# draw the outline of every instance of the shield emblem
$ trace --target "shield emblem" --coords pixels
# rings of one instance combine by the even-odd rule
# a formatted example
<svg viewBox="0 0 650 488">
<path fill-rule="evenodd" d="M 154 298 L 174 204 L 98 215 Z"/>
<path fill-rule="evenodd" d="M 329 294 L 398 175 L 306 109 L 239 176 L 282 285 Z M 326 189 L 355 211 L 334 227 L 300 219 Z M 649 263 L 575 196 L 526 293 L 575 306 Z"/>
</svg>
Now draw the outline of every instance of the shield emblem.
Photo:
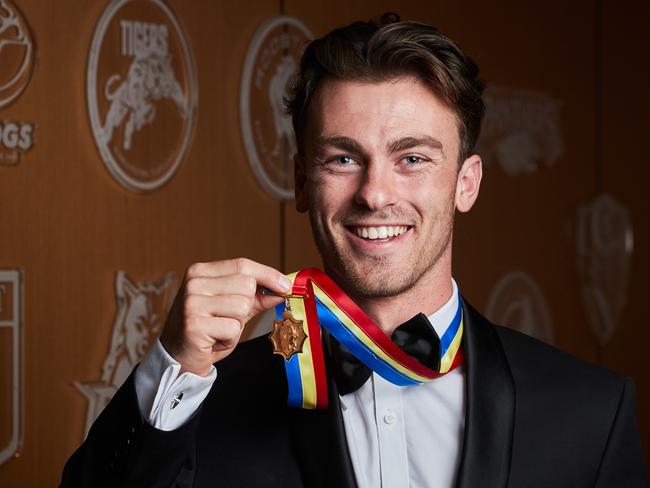
<svg viewBox="0 0 650 488">
<path fill-rule="evenodd" d="M 20 270 L 0 270 L 0 399 L 0 412 L 2 413 L 0 425 L 0 464 L 13 457 L 22 444 L 22 369 L 21 346 L 21 324 L 22 306 L 21 301 L 22 291 Z"/>
<path fill-rule="evenodd" d="M 577 247 L 578 267 L 581 278 L 583 302 L 589 323 L 600 345 L 605 346 L 613 335 L 625 306 L 634 240 L 632 223 L 629 211 L 610 194 L 602 194 L 579 207 L 577 225 Z"/>
</svg>

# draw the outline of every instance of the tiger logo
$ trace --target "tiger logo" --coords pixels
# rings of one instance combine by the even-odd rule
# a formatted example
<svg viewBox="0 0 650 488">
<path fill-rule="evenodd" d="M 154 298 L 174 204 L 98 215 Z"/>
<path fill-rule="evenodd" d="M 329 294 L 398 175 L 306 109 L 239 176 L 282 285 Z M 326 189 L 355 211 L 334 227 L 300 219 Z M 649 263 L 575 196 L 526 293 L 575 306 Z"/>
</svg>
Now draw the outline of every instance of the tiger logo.
<svg viewBox="0 0 650 488">
<path fill-rule="evenodd" d="M 169 181 L 185 158 L 191 142 L 196 120 L 198 89 L 195 64 L 188 37 L 176 15 L 164 0 L 113 0 L 107 4 L 95 28 L 90 48 L 86 71 L 86 92 L 91 129 L 100 157 L 111 175 L 127 189 L 138 192 L 153 191 Z"/>
<path fill-rule="evenodd" d="M 180 84 L 176 79 L 172 68 L 170 56 L 161 57 L 152 55 L 142 58 L 136 58 L 130 65 L 126 79 L 112 91 L 112 87 L 120 80 L 120 75 L 112 75 L 105 84 L 105 96 L 111 103 L 106 115 L 102 132 L 105 145 L 111 142 L 114 129 L 126 121 L 124 131 L 122 146 L 124 150 L 130 150 L 133 135 L 154 120 L 156 112 L 154 102 L 163 99 L 169 99 L 175 103 L 182 119 L 186 119 L 189 111 L 187 101 Z"/>
</svg>

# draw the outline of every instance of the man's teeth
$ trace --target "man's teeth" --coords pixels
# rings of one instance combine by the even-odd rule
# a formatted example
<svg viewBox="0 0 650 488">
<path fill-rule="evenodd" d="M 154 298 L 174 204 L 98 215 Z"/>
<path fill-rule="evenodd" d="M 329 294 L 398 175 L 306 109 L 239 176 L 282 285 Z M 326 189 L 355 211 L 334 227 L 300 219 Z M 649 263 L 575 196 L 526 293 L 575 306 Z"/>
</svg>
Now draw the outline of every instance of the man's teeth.
<svg viewBox="0 0 650 488">
<path fill-rule="evenodd" d="M 385 239 L 389 237 L 395 237 L 402 234 L 408 230 L 408 226 L 380 226 L 378 227 L 355 227 L 354 230 L 355 234 L 359 237 L 372 240 L 379 239 Z"/>
</svg>

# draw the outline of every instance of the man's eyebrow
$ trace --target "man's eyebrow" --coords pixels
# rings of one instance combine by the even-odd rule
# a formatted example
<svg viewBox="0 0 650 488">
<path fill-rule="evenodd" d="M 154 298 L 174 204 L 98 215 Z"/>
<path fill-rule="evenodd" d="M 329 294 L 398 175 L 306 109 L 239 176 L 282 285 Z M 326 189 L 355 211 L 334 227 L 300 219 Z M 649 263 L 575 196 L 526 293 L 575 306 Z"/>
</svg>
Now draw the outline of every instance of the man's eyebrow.
<svg viewBox="0 0 650 488">
<path fill-rule="evenodd" d="M 427 146 L 434 149 L 442 150 L 443 146 L 441 142 L 434 138 L 429 136 L 423 136 L 421 137 L 405 137 L 394 140 L 387 145 L 388 150 L 390 153 L 394 153 L 420 146 Z"/>
<path fill-rule="evenodd" d="M 333 147 L 354 154 L 363 154 L 363 150 L 360 144 L 356 141 L 350 138 L 343 136 L 334 136 L 328 137 L 322 136 L 317 138 L 316 143 L 316 147 L 319 152 L 326 147 Z"/>
</svg>

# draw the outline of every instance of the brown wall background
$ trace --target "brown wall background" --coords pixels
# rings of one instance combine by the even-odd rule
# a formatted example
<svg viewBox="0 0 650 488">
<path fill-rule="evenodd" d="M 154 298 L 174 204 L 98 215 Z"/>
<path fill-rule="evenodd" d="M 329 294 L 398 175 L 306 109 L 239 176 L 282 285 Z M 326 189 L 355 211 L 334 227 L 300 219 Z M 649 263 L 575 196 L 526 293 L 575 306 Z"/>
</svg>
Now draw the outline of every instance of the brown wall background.
<svg viewBox="0 0 650 488">
<path fill-rule="evenodd" d="M 650 385 L 646 348 L 649 338 L 645 315 L 650 234 L 647 224 L 647 188 L 650 175 L 646 145 L 650 99 L 646 87 L 649 71 L 646 61 L 649 44 L 643 30 L 650 19 L 650 6 L 645 2 L 543 1 L 389 1 L 333 0 L 327 3 L 287 0 L 283 3 L 258 0 L 246 2 L 167 0 L 190 38 L 198 73 L 199 98 L 197 124 L 189 154 L 170 183 L 149 194 L 133 194 L 117 184 L 102 165 L 90 131 L 85 98 L 86 61 L 94 28 L 107 2 L 13 0 L 28 20 L 36 43 L 36 63 L 31 82 L 17 102 L 0 110 L 0 119 L 36 122 L 35 144 L 18 167 L 0 167 L 0 267 L 24 270 L 24 436 L 19 456 L 0 466 L 0 485 L 9 487 L 56 486 L 64 462 L 83 439 L 87 401 L 72 385 L 72 381 L 97 379 L 109 346 L 115 307 L 114 282 L 116 270 L 126 270 L 135 281 L 156 280 L 169 270 L 180 276 L 190 262 L 245 256 L 288 271 L 320 264 L 305 217 L 295 213 L 292 203 L 280 203 L 262 191 L 247 163 L 239 129 L 239 87 L 243 60 L 252 36 L 263 21 L 282 10 L 303 20 L 318 37 L 335 26 L 391 10 L 406 18 L 435 24 L 475 57 L 488 83 L 544 92 L 560 100 L 565 153 L 556 165 L 529 176 L 509 177 L 493 164 L 487 168 L 479 204 L 469 215 L 458 218 L 454 272 L 466 298 L 483 310 L 494 283 L 507 271 L 523 269 L 535 278 L 547 298 L 555 327 L 555 345 L 576 355 L 633 377 L 638 388 L 638 419 L 646 452 L 650 447 Z M 610 192 L 631 211 L 635 235 L 627 302 L 616 333 L 605 348 L 600 348 L 588 324 L 580 296 L 580 280 L 576 264 L 575 226 L 577 206 L 603 190 Z"/>
</svg>

